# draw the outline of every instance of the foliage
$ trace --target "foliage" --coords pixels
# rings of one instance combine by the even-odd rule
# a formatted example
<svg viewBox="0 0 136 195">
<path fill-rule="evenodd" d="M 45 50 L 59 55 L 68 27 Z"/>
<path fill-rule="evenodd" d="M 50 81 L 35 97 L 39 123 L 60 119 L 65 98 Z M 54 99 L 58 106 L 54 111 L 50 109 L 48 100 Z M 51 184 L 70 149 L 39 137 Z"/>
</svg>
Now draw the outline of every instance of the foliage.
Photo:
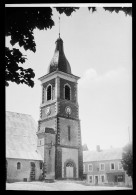
<svg viewBox="0 0 136 195">
<path fill-rule="evenodd" d="M 5 34 L 7 36 L 11 36 L 11 40 L 10 42 L 13 47 L 17 42 L 21 48 L 23 46 L 25 50 L 30 50 L 34 52 L 36 51 L 36 45 L 34 40 L 33 31 L 35 27 L 39 28 L 40 30 L 43 29 L 51 28 L 54 24 L 53 20 L 51 19 L 52 13 L 52 9 L 50 8 L 37 8 L 33 7 L 33 8 L 14 7 L 12 8 L 6 8 L 5 11 L 6 17 Z M 24 83 L 32 87 L 34 86 L 34 82 L 32 79 L 35 75 L 32 69 L 31 68 L 27 69 L 25 69 L 21 67 L 19 67 L 19 63 L 23 63 L 27 60 L 26 59 L 19 50 L 15 49 L 10 50 L 10 49 L 6 47 L 5 50 L 5 60 L 6 64 L 5 75 L 5 80 L 6 78 L 5 85 L 7 86 L 9 85 L 9 81 L 14 82 L 18 83 L 16 84 Z"/>
<path fill-rule="evenodd" d="M 105 11 L 108 11 L 112 13 L 114 10 L 117 14 L 119 11 L 123 11 L 125 14 L 126 15 L 132 16 L 132 8 L 130 7 L 103 7 Z"/>
<path fill-rule="evenodd" d="M 17 43 L 26 50 L 30 50 L 33 52 L 37 51 L 36 50 L 36 45 L 33 34 L 33 30 L 36 28 L 40 29 L 40 30 L 52 28 L 53 24 L 54 26 L 54 22 L 52 19 L 52 8 L 48 7 L 6 7 L 5 10 L 5 36 L 11 36 L 11 40 L 10 42 L 13 47 L 16 43 Z M 5 85 L 9 87 L 9 81 L 14 82 L 18 83 L 16 84 L 24 83 L 32 87 L 34 86 L 34 81 L 31 79 L 33 79 L 35 75 L 32 69 L 31 68 L 27 69 L 25 69 L 19 66 L 20 63 L 25 63 L 26 59 L 20 51 L 14 48 L 10 50 L 10 49 L 6 47 L 5 50 L 5 60 L 6 64 L 5 75 L 5 80 L 6 78 Z M 78 7 L 58 7 L 54 8 L 61 14 L 64 13 L 68 16 L 69 16 L 75 11 L 79 9 Z M 104 9 L 109 11 L 111 12 L 116 11 L 117 13 L 120 11 L 124 11 L 127 15 L 132 15 L 132 9 L 130 8 L 121 8 L 123 7 L 116 8 L 118 7 L 112 8 L 104 7 Z M 88 7 L 89 10 L 92 10 L 92 12 L 96 11 L 96 7 Z"/>
<path fill-rule="evenodd" d="M 60 14 L 64 13 L 68 16 L 70 16 L 71 15 L 73 11 L 77 11 L 75 10 L 80 8 L 76 7 L 56 7 L 56 9 Z"/>
<path fill-rule="evenodd" d="M 126 145 L 123 149 L 122 157 L 122 161 L 121 162 L 124 170 L 125 170 L 128 175 L 129 177 L 130 175 L 133 180 L 133 159 L 132 148 L 132 144 L 130 143 Z"/>
<path fill-rule="evenodd" d="M 24 63 L 26 58 L 25 58 L 19 50 L 14 48 L 11 51 L 10 49 L 6 47 L 5 50 L 5 59 L 6 67 L 5 71 L 6 75 L 5 76 L 5 85 L 7 86 L 9 85 L 8 81 L 16 82 L 17 84 L 24 83 L 28 85 L 29 86 L 33 87 L 34 85 L 33 79 L 32 81 L 31 78 L 34 78 L 35 75 L 32 69 L 31 68 L 25 69 L 21 67 L 18 66 L 18 63 Z"/>
</svg>

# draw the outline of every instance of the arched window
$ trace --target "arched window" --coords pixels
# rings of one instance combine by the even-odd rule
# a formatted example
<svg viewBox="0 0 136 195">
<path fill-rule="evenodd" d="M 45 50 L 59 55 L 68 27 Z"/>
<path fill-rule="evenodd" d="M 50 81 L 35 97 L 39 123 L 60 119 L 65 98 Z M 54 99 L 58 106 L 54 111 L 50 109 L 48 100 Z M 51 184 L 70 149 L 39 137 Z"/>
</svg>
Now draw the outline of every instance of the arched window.
<svg viewBox="0 0 136 195">
<path fill-rule="evenodd" d="M 50 100 L 51 100 L 52 96 L 52 86 L 50 84 L 47 88 L 47 101 Z"/>
<path fill-rule="evenodd" d="M 21 163 L 19 161 L 17 164 L 17 169 L 21 169 Z"/>
<path fill-rule="evenodd" d="M 70 100 L 70 91 L 71 93 L 70 88 L 66 83 L 65 87 L 65 91 L 64 92 L 65 98 L 66 100 Z"/>
</svg>

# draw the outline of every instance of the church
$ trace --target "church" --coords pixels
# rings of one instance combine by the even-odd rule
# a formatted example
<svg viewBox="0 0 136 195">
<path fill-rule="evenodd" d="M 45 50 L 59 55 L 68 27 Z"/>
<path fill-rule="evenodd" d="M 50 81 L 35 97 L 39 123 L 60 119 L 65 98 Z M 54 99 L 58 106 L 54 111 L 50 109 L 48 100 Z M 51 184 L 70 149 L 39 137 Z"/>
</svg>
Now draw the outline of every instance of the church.
<svg viewBox="0 0 136 195">
<path fill-rule="evenodd" d="M 47 74 L 39 78 L 42 90 L 42 97 L 40 107 L 40 118 L 38 122 L 38 127 L 32 127 L 34 122 L 30 116 L 29 117 L 22 114 L 7 112 L 6 115 L 6 144 L 7 180 L 18 181 L 22 180 L 27 181 L 38 180 L 42 179 L 46 180 L 61 179 L 81 179 L 83 175 L 83 161 L 82 144 L 79 114 L 78 95 L 78 81 L 79 77 L 72 74 L 70 65 L 64 53 L 63 41 L 60 37 L 56 41 L 56 46 L 54 54 L 47 71 Z M 23 130 L 21 135 L 21 129 L 26 129 L 25 130 L 25 135 Z M 29 123 L 32 125 L 27 125 L 27 129 L 25 125 Z M 15 122 L 18 116 L 18 123 Z M 20 127 L 22 122 L 22 128 Z M 13 131 L 15 127 L 16 131 Z"/>
</svg>

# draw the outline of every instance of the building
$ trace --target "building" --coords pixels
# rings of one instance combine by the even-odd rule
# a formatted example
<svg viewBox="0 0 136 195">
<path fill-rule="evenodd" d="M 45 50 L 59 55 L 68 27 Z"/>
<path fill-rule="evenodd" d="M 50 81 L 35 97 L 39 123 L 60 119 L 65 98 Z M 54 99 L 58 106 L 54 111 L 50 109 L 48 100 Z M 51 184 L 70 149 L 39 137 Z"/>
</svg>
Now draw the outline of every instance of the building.
<svg viewBox="0 0 136 195">
<path fill-rule="evenodd" d="M 8 182 L 24 181 L 28 181 L 39 180 L 42 176 L 42 164 L 43 160 L 40 154 L 37 150 L 37 138 L 36 133 L 37 129 L 37 125 L 33 118 L 29 115 L 12 112 L 6 112 L 6 178 Z"/>
<path fill-rule="evenodd" d="M 40 152 L 44 162 L 44 179 L 64 179 L 69 178 L 78 179 L 82 178 L 83 170 L 83 164 L 81 136 L 79 113 L 77 86 L 77 82 L 79 78 L 71 73 L 71 68 L 69 63 L 65 56 L 63 48 L 63 40 L 59 37 L 56 41 L 56 48 L 52 59 L 49 65 L 47 74 L 38 79 L 41 81 L 42 93 L 42 98 L 40 108 L 40 119 L 38 122 L 38 130 L 37 134 L 38 140 L 38 149 Z"/>
<path fill-rule="evenodd" d="M 87 180 L 90 184 L 95 185 L 111 184 L 113 185 L 118 184 L 122 185 L 126 184 L 127 185 L 131 185 L 132 183 L 130 176 L 129 178 L 128 176 L 123 169 L 121 162 L 122 156 L 122 148 L 113 148 L 106 150 L 100 150 L 100 148 L 98 145 L 96 151 L 84 151 L 83 154 L 83 172 L 86 177 Z"/>
<path fill-rule="evenodd" d="M 65 56 L 63 48 L 63 40 L 59 37 L 56 42 L 56 48 L 53 57 L 49 66 L 47 74 L 40 78 L 42 89 L 42 98 L 40 108 L 40 118 L 38 122 L 38 127 L 30 115 L 28 115 L 10 112 L 6 112 L 6 155 L 7 181 L 28 181 L 44 179 L 64 179 L 68 178 L 77 179 L 81 179 L 83 174 L 83 163 L 81 135 L 79 113 L 77 86 L 77 82 L 79 78 L 71 73 L 71 68 L 69 63 Z"/>
</svg>

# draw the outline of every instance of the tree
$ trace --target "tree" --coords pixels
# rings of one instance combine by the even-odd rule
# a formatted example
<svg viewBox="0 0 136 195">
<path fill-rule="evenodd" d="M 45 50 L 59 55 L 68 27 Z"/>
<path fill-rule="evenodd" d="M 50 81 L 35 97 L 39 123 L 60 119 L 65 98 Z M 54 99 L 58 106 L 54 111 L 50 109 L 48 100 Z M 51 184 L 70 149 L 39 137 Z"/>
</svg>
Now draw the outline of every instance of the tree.
<svg viewBox="0 0 136 195">
<path fill-rule="evenodd" d="M 54 22 L 51 17 L 52 17 L 52 8 L 48 7 L 6 7 L 5 10 L 5 36 L 11 36 L 11 40 L 10 42 L 13 47 L 16 43 L 17 43 L 26 50 L 30 50 L 33 52 L 37 51 L 36 50 L 36 45 L 33 34 L 33 30 L 36 28 L 40 29 L 40 30 L 52 28 L 54 24 Z M 20 65 L 24 63 L 25 63 L 26 59 L 27 59 L 19 50 L 14 48 L 12 49 L 5 47 L 5 61 L 6 65 L 5 72 L 5 85 L 9 87 L 9 81 L 14 82 L 18 83 L 16 84 L 24 83 L 29 86 L 32 87 L 34 86 L 34 82 L 32 79 L 36 76 L 31 68 L 25 69 Z M 104 7 L 105 10 L 111 12 L 115 11 L 117 14 L 119 11 L 123 11 L 127 16 L 127 14 L 131 16 L 132 15 L 132 11 L 131 7 L 129 8 L 117 7 L 107 8 L 109 7 Z M 64 13 L 68 16 L 69 16 L 75 11 L 79 9 L 78 7 L 58 7 L 54 8 L 61 14 Z M 87 8 L 93 12 L 97 10 L 96 7 L 89 7 Z"/>
<path fill-rule="evenodd" d="M 132 144 L 130 143 L 128 144 L 123 148 L 122 159 L 121 163 L 122 163 L 123 168 L 126 172 L 128 175 L 129 177 L 130 175 L 133 181 L 133 159 L 132 148 Z"/>
</svg>

